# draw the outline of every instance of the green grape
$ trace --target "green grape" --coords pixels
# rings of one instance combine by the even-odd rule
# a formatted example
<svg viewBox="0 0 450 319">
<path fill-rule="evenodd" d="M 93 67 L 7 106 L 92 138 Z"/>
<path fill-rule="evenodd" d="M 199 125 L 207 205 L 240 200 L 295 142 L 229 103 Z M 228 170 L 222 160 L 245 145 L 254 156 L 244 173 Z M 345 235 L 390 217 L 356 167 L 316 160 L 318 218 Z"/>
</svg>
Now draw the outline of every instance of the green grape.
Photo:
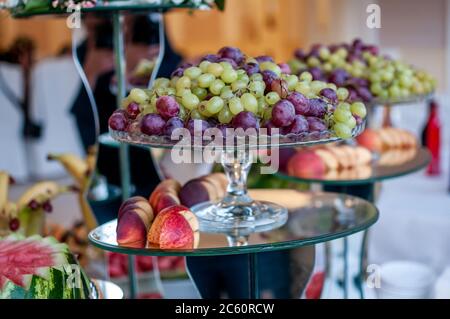
<svg viewBox="0 0 450 319">
<path fill-rule="evenodd" d="M 191 93 L 191 90 L 186 88 L 180 88 L 182 89 L 178 89 L 176 92 L 176 96 L 181 98 L 184 94 L 189 93 Z"/>
<path fill-rule="evenodd" d="M 208 67 L 207 72 L 214 75 L 216 77 L 220 77 L 220 76 L 224 70 L 224 68 L 218 63 L 211 63 Z"/>
<path fill-rule="evenodd" d="M 389 90 L 389 96 L 394 99 L 399 98 L 401 94 L 400 88 L 396 85 L 392 85 L 389 89 L 388 92 Z"/>
<path fill-rule="evenodd" d="M 221 98 L 225 100 L 230 99 L 234 97 L 234 95 L 233 91 L 232 91 L 230 86 L 224 86 L 221 91 L 220 96 Z"/>
<path fill-rule="evenodd" d="M 183 76 L 177 81 L 176 86 L 177 91 L 183 89 L 189 89 L 191 85 L 191 79 L 187 76 Z"/>
<path fill-rule="evenodd" d="M 180 77 L 174 76 L 175 77 L 171 78 L 170 82 L 170 86 L 175 88 L 176 86 L 176 84 Z"/>
<path fill-rule="evenodd" d="M 343 103 L 339 103 L 336 109 L 341 109 L 345 110 L 349 112 L 351 111 L 351 106 L 350 104 L 346 102 L 341 102 Z"/>
<path fill-rule="evenodd" d="M 313 77 L 312 74 L 306 71 L 304 72 L 302 72 L 299 78 L 301 80 L 299 81 L 304 81 L 309 82 L 313 81 Z"/>
<path fill-rule="evenodd" d="M 202 88 L 208 88 L 215 79 L 215 77 L 213 74 L 209 73 L 204 73 L 197 78 L 198 82 L 198 85 Z"/>
<path fill-rule="evenodd" d="M 199 67 L 203 73 L 207 73 L 208 66 L 212 63 L 206 60 L 205 60 L 203 61 L 199 64 Z"/>
<path fill-rule="evenodd" d="M 127 108 L 127 107 L 132 101 L 130 97 L 130 96 L 125 97 L 127 98 L 122 99 L 121 104 L 121 108 Z"/>
<path fill-rule="evenodd" d="M 287 63 L 289 64 L 292 73 L 294 74 L 298 74 L 301 69 L 303 69 L 303 65 L 302 64 L 299 60 L 295 59 L 293 59 Z"/>
<path fill-rule="evenodd" d="M 351 117 L 347 123 L 346 123 L 349 128 L 352 129 L 356 127 L 357 123 L 355 118 L 353 117 Z"/>
<path fill-rule="evenodd" d="M 316 67 L 320 66 L 321 62 L 320 61 L 317 57 L 312 56 L 307 59 L 307 65 L 310 67 Z"/>
<path fill-rule="evenodd" d="M 319 55 L 321 59 L 326 60 L 330 57 L 330 52 L 328 48 L 326 47 L 321 47 L 319 51 Z"/>
<path fill-rule="evenodd" d="M 281 99 L 277 92 L 269 92 L 265 97 L 266 102 L 271 106 L 275 104 Z"/>
<path fill-rule="evenodd" d="M 238 80 L 239 78 L 240 80 L 243 75 L 247 75 L 246 71 L 243 69 L 240 69 L 236 70 L 236 71 L 238 75 Z"/>
<path fill-rule="evenodd" d="M 385 82 L 391 82 L 394 78 L 394 72 L 384 71 L 381 75 L 381 80 Z"/>
<path fill-rule="evenodd" d="M 258 110 L 258 102 L 255 96 L 249 93 L 244 93 L 241 97 L 241 102 L 245 110 L 256 114 Z"/>
<path fill-rule="evenodd" d="M 272 107 L 269 107 L 264 110 L 263 119 L 266 120 L 270 120 L 272 117 Z"/>
<path fill-rule="evenodd" d="M 358 116 L 362 118 L 365 118 L 367 114 L 366 108 L 363 102 L 353 102 L 355 103 L 351 104 L 351 113 Z"/>
<path fill-rule="evenodd" d="M 258 64 L 258 62 L 254 57 L 250 57 L 250 56 L 246 58 L 245 62 L 246 64 L 251 63 Z"/>
<path fill-rule="evenodd" d="M 239 71 L 238 73 L 238 80 L 241 81 L 246 82 L 244 83 L 248 84 L 250 80 L 249 76 L 245 73 L 243 74 L 239 74 Z"/>
<path fill-rule="evenodd" d="M 341 59 L 339 55 L 335 53 L 334 53 L 332 54 L 331 54 L 329 58 L 329 62 L 333 65 L 336 65 Z"/>
<path fill-rule="evenodd" d="M 327 88 L 329 88 L 335 91 L 337 91 L 338 88 L 337 87 L 334 83 L 327 83 Z"/>
<path fill-rule="evenodd" d="M 213 115 L 212 113 L 208 111 L 207 104 L 208 106 L 208 101 L 202 101 L 199 105 L 197 109 L 194 110 L 196 110 L 200 113 L 202 117 L 207 118 L 212 117 Z"/>
<path fill-rule="evenodd" d="M 167 88 L 163 87 L 159 87 L 155 89 L 155 93 L 159 96 L 163 96 L 166 95 Z"/>
<path fill-rule="evenodd" d="M 323 65 L 323 70 L 327 72 L 331 72 L 333 69 L 333 65 L 330 63 L 328 62 Z"/>
<path fill-rule="evenodd" d="M 402 75 L 401 75 L 399 80 L 400 84 L 403 88 L 410 88 L 412 86 L 413 82 L 413 81 L 412 77 L 404 74 Z"/>
<path fill-rule="evenodd" d="M 288 85 L 288 89 L 291 91 L 293 91 L 295 88 L 298 82 L 299 81 L 297 76 L 295 75 L 289 75 L 286 77 L 286 81 Z"/>
<path fill-rule="evenodd" d="M 190 118 L 193 119 L 205 119 L 205 118 L 200 112 L 198 109 L 195 109 L 190 112 Z"/>
<path fill-rule="evenodd" d="M 170 82 L 171 82 L 168 78 L 164 78 L 163 77 L 155 79 L 154 84 L 153 82 L 153 87 L 155 88 L 162 87 L 166 87 L 166 88 L 170 86 Z"/>
<path fill-rule="evenodd" d="M 383 100 L 387 100 L 389 97 L 389 92 L 386 90 L 382 90 L 384 91 L 381 91 L 378 95 L 379 98 Z"/>
<path fill-rule="evenodd" d="M 145 104 L 143 105 L 142 114 L 144 115 L 148 114 L 152 114 L 156 113 L 156 106 L 149 104 Z"/>
<path fill-rule="evenodd" d="M 206 89 L 204 88 L 199 87 L 195 87 L 192 89 L 192 93 L 196 95 L 199 99 L 201 101 L 203 101 L 206 97 L 208 93 Z"/>
<path fill-rule="evenodd" d="M 248 86 L 249 91 L 258 98 L 264 95 L 265 85 L 266 84 L 262 81 L 251 81 Z"/>
<path fill-rule="evenodd" d="M 333 127 L 333 128 L 335 132 L 338 137 L 343 139 L 347 139 L 352 137 L 352 131 L 350 127 L 342 123 L 335 123 Z"/>
<path fill-rule="evenodd" d="M 152 96 L 150 100 L 150 104 L 156 111 L 156 104 L 158 97 L 156 94 Z"/>
<path fill-rule="evenodd" d="M 209 88 L 210 92 L 214 94 L 215 95 L 220 95 L 221 91 L 225 85 L 223 81 L 219 79 L 215 79 L 211 84 Z"/>
<path fill-rule="evenodd" d="M 400 96 L 403 98 L 408 98 L 409 95 L 410 97 L 410 90 L 407 88 L 401 88 Z"/>
<path fill-rule="evenodd" d="M 223 61 L 219 63 L 223 68 L 224 70 L 229 69 L 233 69 L 233 67 L 229 62 Z"/>
<path fill-rule="evenodd" d="M 237 80 L 238 76 L 237 72 L 233 69 L 225 69 L 222 73 L 221 75 L 221 79 L 226 83 L 231 83 Z"/>
<path fill-rule="evenodd" d="M 217 96 L 215 96 L 206 102 L 206 109 L 209 113 L 214 114 L 215 114 L 221 111 L 225 104 L 223 99 Z"/>
<path fill-rule="evenodd" d="M 245 81 L 237 80 L 233 82 L 232 81 L 231 88 L 233 92 L 234 92 L 248 88 L 247 87 L 247 83 Z"/>
<path fill-rule="evenodd" d="M 244 107 L 242 103 L 240 98 L 236 97 L 232 97 L 228 102 L 228 107 L 232 114 L 236 115 L 244 110 Z"/>
<path fill-rule="evenodd" d="M 349 91 L 345 88 L 338 88 L 336 92 L 337 95 L 339 100 L 341 101 L 345 101 L 347 99 L 349 95 Z"/>
<path fill-rule="evenodd" d="M 192 110 L 198 106 L 200 102 L 200 100 L 195 94 L 188 92 L 183 95 L 182 96 L 182 105 L 186 108 L 190 110 Z"/>
<path fill-rule="evenodd" d="M 266 101 L 264 96 L 257 98 L 258 104 L 258 116 L 262 117 L 265 111 L 268 106 L 268 105 Z"/>
<path fill-rule="evenodd" d="M 376 95 L 379 95 L 383 89 L 383 88 L 380 83 L 372 83 L 370 87 L 370 91 Z"/>
<path fill-rule="evenodd" d="M 263 71 L 267 70 L 271 71 L 275 73 L 279 76 L 281 76 L 281 69 L 278 65 L 274 63 L 269 61 L 266 61 L 259 64 L 260 70 Z"/>
<path fill-rule="evenodd" d="M 227 124 L 230 123 L 233 117 L 233 115 L 228 108 L 229 107 L 223 107 L 221 111 L 219 112 L 218 117 L 219 122 L 223 124 Z"/>
<path fill-rule="evenodd" d="M 186 110 L 187 109 L 181 106 L 179 109 L 178 117 L 183 120 L 185 120 L 188 114 Z"/>
<path fill-rule="evenodd" d="M 333 114 L 334 116 L 335 121 L 346 124 L 350 119 L 352 117 L 352 113 L 349 111 L 342 108 L 336 108 L 336 109 Z"/>
<path fill-rule="evenodd" d="M 322 89 L 326 88 L 327 84 L 325 82 L 319 81 L 312 81 L 310 85 L 311 89 L 311 91 L 318 95 L 318 94 Z"/>
<path fill-rule="evenodd" d="M 252 81 L 263 81 L 263 77 L 261 73 L 256 73 L 252 75 L 251 74 L 250 79 Z"/>
<path fill-rule="evenodd" d="M 129 96 L 131 100 L 139 104 L 145 104 L 148 100 L 149 98 L 147 94 L 141 89 L 137 88 L 133 88 L 130 93 Z"/>
<path fill-rule="evenodd" d="M 309 82 L 300 82 L 296 85 L 295 90 L 296 91 L 306 96 L 307 95 L 311 92 L 311 88 Z"/>
<path fill-rule="evenodd" d="M 191 67 L 190 67 L 184 70 L 183 74 L 185 75 L 183 76 L 188 76 L 191 80 L 195 79 L 202 74 L 202 70 L 198 67 L 193 67 L 195 66 Z"/>
<path fill-rule="evenodd" d="M 176 89 L 172 87 L 168 87 L 166 90 L 166 94 L 169 95 L 176 95 Z"/>
</svg>

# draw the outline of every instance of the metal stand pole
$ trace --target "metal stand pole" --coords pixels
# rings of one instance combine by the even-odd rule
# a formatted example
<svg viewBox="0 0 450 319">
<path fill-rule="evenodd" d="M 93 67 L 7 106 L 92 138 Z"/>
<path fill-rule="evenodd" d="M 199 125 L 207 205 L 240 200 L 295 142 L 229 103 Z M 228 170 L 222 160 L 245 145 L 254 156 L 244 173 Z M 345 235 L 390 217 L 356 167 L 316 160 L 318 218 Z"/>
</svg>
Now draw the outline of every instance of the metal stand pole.
<svg viewBox="0 0 450 319">
<path fill-rule="evenodd" d="M 249 295 L 250 299 L 260 299 L 259 283 L 259 279 L 258 277 L 259 273 L 258 268 L 258 257 L 257 253 L 251 253 L 248 255 L 249 259 Z"/>
<path fill-rule="evenodd" d="M 125 59 L 124 48 L 123 25 L 124 18 L 122 14 L 118 12 L 113 12 L 113 37 L 114 43 L 115 65 L 117 80 L 117 84 L 118 88 L 117 93 L 117 107 L 119 108 L 120 104 L 126 93 L 125 82 Z M 130 172 L 129 161 L 128 144 L 121 143 L 119 147 L 120 171 L 121 176 L 122 198 L 124 201 L 130 197 Z M 130 254 L 128 258 L 129 266 L 129 294 L 131 299 L 136 298 L 137 293 L 137 285 L 135 273 L 135 257 Z"/>
</svg>

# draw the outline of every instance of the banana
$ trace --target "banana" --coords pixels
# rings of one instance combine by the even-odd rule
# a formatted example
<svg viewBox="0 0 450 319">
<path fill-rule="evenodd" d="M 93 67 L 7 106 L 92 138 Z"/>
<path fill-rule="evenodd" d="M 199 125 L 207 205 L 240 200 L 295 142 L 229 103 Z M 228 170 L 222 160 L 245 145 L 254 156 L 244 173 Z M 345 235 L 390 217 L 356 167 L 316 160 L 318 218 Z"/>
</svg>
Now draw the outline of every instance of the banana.
<svg viewBox="0 0 450 319">
<path fill-rule="evenodd" d="M 20 197 L 17 202 L 17 207 L 19 211 L 28 206 L 28 205 L 32 200 L 36 200 L 38 203 L 42 203 L 53 198 L 57 195 L 61 193 L 69 191 L 71 187 L 65 186 L 61 186 L 53 181 L 44 181 L 35 184 L 24 192 Z"/>
<path fill-rule="evenodd" d="M 0 171 L 0 213 L 2 212 L 6 205 L 8 201 L 8 194 L 9 188 L 10 178 L 8 173 L 4 171 Z"/>
<path fill-rule="evenodd" d="M 60 162 L 65 168 L 68 172 L 77 182 L 79 186 L 84 186 L 88 179 L 89 168 L 87 162 L 82 159 L 74 154 L 66 153 L 60 154 L 49 154 L 48 157 L 49 160 L 55 160 Z"/>
<path fill-rule="evenodd" d="M 94 171 L 96 166 L 97 154 L 97 147 L 93 145 L 88 148 L 88 153 L 86 158 L 86 162 L 88 167 L 89 172 L 91 175 Z"/>
</svg>

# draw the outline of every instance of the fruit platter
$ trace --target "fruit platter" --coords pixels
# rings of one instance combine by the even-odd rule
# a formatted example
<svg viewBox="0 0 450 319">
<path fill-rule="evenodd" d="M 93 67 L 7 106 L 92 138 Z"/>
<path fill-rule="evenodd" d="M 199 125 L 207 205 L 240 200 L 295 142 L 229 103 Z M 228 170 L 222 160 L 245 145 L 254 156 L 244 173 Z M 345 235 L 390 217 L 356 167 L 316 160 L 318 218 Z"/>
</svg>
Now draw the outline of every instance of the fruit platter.
<svg viewBox="0 0 450 319">
<path fill-rule="evenodd" d="M 78 0 L 68 1 L 58 0 L 54 1 L 50 0 L 20 0 L 16 1 L 6 1 L 6 8 L 12 12 L 13 16 L 18 18 L 37 15 L 58 14 L 69 14 L 75 11 L 88 12 L 129 11 L 142 11 L 155 10 L 160 11 L 175 8 L 204 9 L 209 9 L 215 6 L 223 11 L 224 5 L 224 0 L 199 0 L 201 1 L 185 0 L 178 1 L 170 0 L 158 0 L 154 1 L 136 0 L 111 0 L 107 1 L 87 0 Z"/>
<path fill-rule="evenodd" d="M 308 52 L 301 49 L 296 50 L 293 58 L 289 63 L 294 74 L 299 74 L 308 70 L 313 76 L 314 80 L 328 81 L 340 87 L 346 88 L 349 92 L 349 101 L 362 101 L 370 105 L 404 104 L 422 101 L 431 96 L 436 88 L 436 80 L 429 74 L 403 62 L 392 58 L 386 55 L 381 55 L 378 47 L 364 42 L 357 38 L 351 43 L 333 44 L 328 46 L 319 44 L 313 45 Z M 306 86 L 302 89 L 302 94 L 308 94 L 310 88 Z"/>
<path fill-rule="evenodd" d="M 412 133 L 402 129 L 388 127 L 377 129 L 367 129 L 355 139 L 355 145 L 338 143 L 305 149 L 300 147 L 288 155 L 287 164 L 284 170 L 280 171 L 277 176 L 287 180 L 325 183 L 334 184 L 361 184 L 404 175 L 425 167 L 430 159 L 429 153 L 426 149 L 419 147 L 417 140 Z"/>
<path fill-rule="evenodd" d="M 325 143 L 353 137 L 361 133 L 364 127 L 366 112 L 365 103 L 358 101 L 348 103 L 349 91 L 325 82 L 315 81 L 308 71 L 299 76 L 291 74 L 290 67 L 285 63 L 277 63 L 269 56 L 250 57 L 235 47 L 223 47 L 217 53 L 204 56 L 197 65 L 185 64 L 174 71 L 170 78 L 157 78 L 150 89 L 134 89 L 123 99 L 121 107 L 109 117 L 110 135 L 119 142 L 143 146 L 176 149 L 211 148 L 216 150 L 229 181 L 228 193 L 223 198 L 213 202 L 204 202 L 191 208 L 200 221 L 200 229 L 204 231 L 232 233 L 237 230 L 248 234 L 254 231 L 264 231 L 283 225 L 287 218 L 287 210 L 271 203 L 253 201 L 246 193 L 246 178 L 252 162 L 253 150 Z M 311 85 L 313 91 L 306 96 L 299 92 L 304 85 Z"/>
</svg>

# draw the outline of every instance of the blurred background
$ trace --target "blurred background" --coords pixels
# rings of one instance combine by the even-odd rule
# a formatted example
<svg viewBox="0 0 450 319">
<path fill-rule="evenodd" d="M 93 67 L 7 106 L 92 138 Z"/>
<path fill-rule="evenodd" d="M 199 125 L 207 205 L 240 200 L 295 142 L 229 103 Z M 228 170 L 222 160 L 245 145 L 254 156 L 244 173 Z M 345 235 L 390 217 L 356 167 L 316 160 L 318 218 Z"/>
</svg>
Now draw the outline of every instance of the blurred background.
<svg viewBox="0 0 450 319">
<path fill-rule="evenodd" d="M 227 0 L 225 11 L 197 11 L 190 13 L 175 10 L 165 15 L 167 35 L 174 51 L 187 62 L 203 54 L 213 52 L 225 45 L 237 46 L 250 55 L 273 55 L 277 61 L 286 61 L 292 58 L 295 48 L 308 48 L 315 43 L 326 44 L 351 41 L 357 37 L 380 47 L 381 52 L 403 60 L 431 73 L 439 81 L 436 96 L 441 124 L 441 174 L 430 177 L 421 172 L 382 183 L 377 202 L 381 214 L 380 221 L 370 230 L 369 263 L 380 264 L 392 260 L 410 260 L 425 263 L 439 276 L 450 266 L 450 159 L 449 155 L 450 141 L 450 1 L 444 0 L 423 1 L 416 0 Z M 42 179 L 66 179 L 66 173 L 59 164 L 47 161 L 47 152 L 69 152 L 84 156 L 86 148 L 79 135 L 72 108 L 80 89 L 80 80 L 71 57 L 71 30 L 67 29 L 65 19 L 54 18 L 22 20 L 14 20 L 3 12 L 0 16 L 0 50 L 3 54 L 0 63 L 0 114 L 0 168 L 9 172 L 17 181 L 11 197 L 17 196 L 29 182 Z M 425 102 L 392 109 L 391 117 L 396 126 L 410 130 L 419 137 L 427 119 L 428 109 Z M 81 217 L 69 195 L 55 201 L 54 221 L 68 227 Z M 31 125 L 29 135 L 37 134 L 35 139 L 23 139 L 22 114 L 15 104 L 15 97 L 23 98 L 26 90 L 29 101 Z M 381 29 L 369 29 L 366 25 L 367 5 L 377 3 L 381 8 Z M 32 55 L 29 61 L 10 55 L 19 48 Z M 374 114 L 379 121 L 383 115 L 379 112 Z M 81 33 L 76 35 L 81 41 L 85 35 Z M 329 296 L 336 296 L 330 287 Z"/>
</svg>

